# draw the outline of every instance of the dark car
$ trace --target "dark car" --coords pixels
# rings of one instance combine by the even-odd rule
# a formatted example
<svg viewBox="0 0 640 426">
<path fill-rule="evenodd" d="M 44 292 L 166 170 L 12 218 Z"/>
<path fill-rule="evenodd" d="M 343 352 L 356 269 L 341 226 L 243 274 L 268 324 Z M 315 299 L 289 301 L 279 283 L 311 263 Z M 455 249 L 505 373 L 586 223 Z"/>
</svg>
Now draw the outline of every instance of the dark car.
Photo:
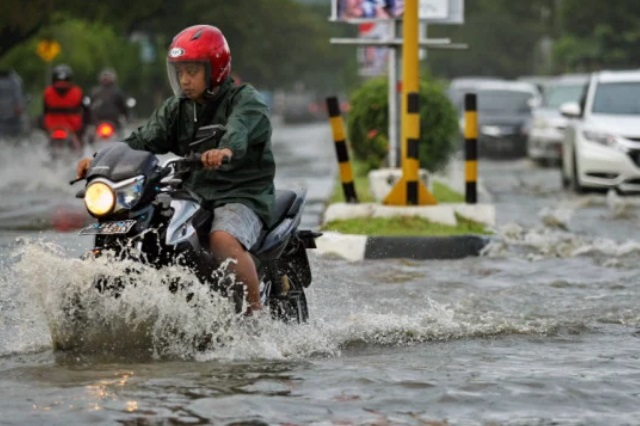
<svg viewBox="0 0 640 426">
<path fill-rule="evenodd" d="M 0 70 L 0 137 L 13 137 L 25 135 L 30 131 L 30 120 L 26 108 L 28 98 L 24 93 L 22 80 L 18 74 L 12 70 Z"/>
<path fill-rule="evenodd" d="M 290 92 L 281 92 L 274 99 L 274 106 L 273 110 L 274 114 L 281 116 L 284 123 L 289 123 L 293 124 L 302 123 L 309 123 L 327 119 L 326 108 L 322 100 L 314 92 L 298 90 Z"/>
<path fill-rule="evenodd" d="M 478 76 L 480 77 L 464 77 L 454 78 L 450 83 L 446 91 L 447 96 L 453 104 L 461 117 L 464 115 L 464 101 L 466 93 L 473 92 L 479 84 L 485 84 L 491 82 L 500 82 L 505 80 L 499 78 Z"/>
<path fill-rule="evenodd" d="M 538 89 L 531 83 L 508 81 L 501 82 L 485 82 L 477 84 L 473 90 L 477 95 L 478 125 L 478 155 L 489 157 L 523 157 L 527 155 L 527 143 L 532 117 L 532 108 L 539 102 L 540 96 Z"/>
</svg>

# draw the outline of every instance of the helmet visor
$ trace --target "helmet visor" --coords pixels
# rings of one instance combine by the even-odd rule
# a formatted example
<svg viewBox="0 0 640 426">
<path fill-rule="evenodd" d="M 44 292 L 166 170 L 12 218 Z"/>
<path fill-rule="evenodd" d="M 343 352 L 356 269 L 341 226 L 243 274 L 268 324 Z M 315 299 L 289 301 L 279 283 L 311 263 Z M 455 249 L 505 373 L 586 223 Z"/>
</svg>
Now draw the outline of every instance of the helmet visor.
<svg viewBox="0 0 640 426">
<path fill-rule="evenodd" d="M 201 84 L 204 91 L 210 87 L 210 64 L 206 61 L 167 61 L 167 74 L 170 85 L 175 96 L 180 97 L 192 97 L 192 91 L 194 87 L 200 88 Z M 196 79 L 197 80 L 185 88 L 181 82 L 181 77 L 183 81 Z M 200 76 L 202 72 L 202 78 Z"/>
</svg>

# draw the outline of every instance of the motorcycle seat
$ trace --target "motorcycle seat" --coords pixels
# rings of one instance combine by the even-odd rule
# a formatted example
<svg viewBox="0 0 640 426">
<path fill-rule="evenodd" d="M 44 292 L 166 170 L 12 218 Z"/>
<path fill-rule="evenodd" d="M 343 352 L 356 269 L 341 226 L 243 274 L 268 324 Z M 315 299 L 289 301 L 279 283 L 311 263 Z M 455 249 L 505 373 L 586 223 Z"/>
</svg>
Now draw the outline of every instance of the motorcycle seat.
<svg viewBox="0 0 640 426">
<path fill-rule="evenodd" d="M 297 198 L 297 194 L 293 191 L 289 190 L 275 190 L 275 204 L 273 212 L 273 218 L 276 220 L 273 222 L 278 222 L 286 215 Z"/>
<path fill-rule="evenodd" d="M 272 228 L 276 226 L 286 217 L 293 217 L 297 215 L 303 205 L 305 198 L 305 192 L 289 190 L 275 190 L 275 204 L 273 212 L 274 223 L 276 224 Z M 201 208 L 196 214 L 192 222 L 197 233 L 201 244 L 204 248 L 209 248 L 209 243 L 208 237 L 210 230 L 213 216 L 211 211 L 205 208 Z M 262 245 L 264 239 L 272 229 L 264 228 L 252 250 Z"/>
</svg>

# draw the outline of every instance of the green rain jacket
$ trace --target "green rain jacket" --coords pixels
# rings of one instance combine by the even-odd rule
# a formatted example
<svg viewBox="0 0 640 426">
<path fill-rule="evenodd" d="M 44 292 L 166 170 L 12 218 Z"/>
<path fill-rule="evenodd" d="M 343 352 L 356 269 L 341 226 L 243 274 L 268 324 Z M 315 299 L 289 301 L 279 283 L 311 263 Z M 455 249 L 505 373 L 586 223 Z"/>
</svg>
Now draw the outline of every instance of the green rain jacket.
<svg viewBox="0 0 640 426">
<path fill-rule="evenodd" d="M 200 153 L 213 148 L 229 148 L 233 153 L 230 163 L 217 169 L 202 169 L 194 172 L 185 185 L 202 197 L 207 208 L 213 208 L 229 203 L 241 203 L 252 209 L 262 220 L 267 227 L 272 225 L 271 213 L 274 205 L 274 186 L 275 164 L 271 146 L 271 136 L 272 130 L 267 107 L 255 88 L 247 84 L 236 86 L 230 77 L 221 86 L 215 97 L 203 104 L 174 96 L 167 99 L 152 115 L 146 124 L 132 133 L 125 141 L 132 149 L 149 151 L 158 154 L 172 153 L 181 156 L 189 154 L 189 143 L 193 142 L 199 126 L 222 123 L 227 131 L 216 146 L 216 141 L 206 142 L 195 148 Z"/>
</svg>

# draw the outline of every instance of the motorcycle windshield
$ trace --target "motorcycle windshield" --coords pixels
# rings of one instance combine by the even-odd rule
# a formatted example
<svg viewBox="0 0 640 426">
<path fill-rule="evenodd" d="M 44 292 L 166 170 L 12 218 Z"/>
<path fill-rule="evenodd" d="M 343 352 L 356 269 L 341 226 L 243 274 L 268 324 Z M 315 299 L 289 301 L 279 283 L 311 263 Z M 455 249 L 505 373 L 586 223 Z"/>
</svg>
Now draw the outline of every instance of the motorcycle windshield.
<svg viewBox="0 0 640 426">
<path fill-rule="evenodd" d="M 99 152 L 92 161 L 91 166 L 88 172 L 88 179 L 96 177 L 101 177 L 115 182 L 131 178 L 139 175 L 150 176 L 156 169 L 158 165 L 158 159 L 154 154 L 144 151 L 134 150 L 125 143 L 121 142 L 114 142 Z"/>
</svg>

